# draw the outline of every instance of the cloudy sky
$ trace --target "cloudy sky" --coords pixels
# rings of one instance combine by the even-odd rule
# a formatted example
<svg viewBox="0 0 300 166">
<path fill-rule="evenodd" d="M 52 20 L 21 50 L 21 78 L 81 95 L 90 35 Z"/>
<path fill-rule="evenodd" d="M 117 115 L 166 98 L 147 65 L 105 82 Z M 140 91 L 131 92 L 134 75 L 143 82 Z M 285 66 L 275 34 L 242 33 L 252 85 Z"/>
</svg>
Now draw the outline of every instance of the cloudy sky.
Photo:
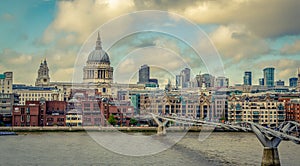
<svg viewBox="0 0 300 166">
<path fill-rule="evenodd" d="M 109 54 L 115 71 L 116 81 L 121 82 L 133 78 L 141 64 L 149 63 L 152 67 L 152 77 L 165 78 L 170 78 L 184 67 L 189 66 L 194 69 L 193 74 L 209 72 L 215 73 L 208 66 L 215 66 L 214 61 L 221 61 L 222 71 L 224 67 L 225 76 L 229 77 L 231 85 L 242 83 L 244 71 L 252 71 L 254 84 L 258 83 L 258 78 L 262 77 L 262 69 L 270 66 L 275 67 L 275 80 L 284 80 L 288 85 L 288 78 L 296 76 L 297 69 L 300 65 L 300 0 L 274 0 L 270 1 L 252 0 L 166 0 L 90 0 L 59 1 L 45 0 L 3 0 L 0 6 L 0 73 L 7 71 L 14 71 L 14 83 L 34 84 L 39 64 L 42 59 L 47 58 L 50 70 L 51 81 L 73 81 L 74 75 L 78 76 L 81 69 L 75 68 L 84 64 L 89 53 L 93 48 L 97 32 L 100 30 L 103 46 Z M 164 16 L 146 15 L 140 17 L 143 10 L 163 11 L 171 14 Z M 199 28 L 199 32 L 193 32 L 191 24 Z M 133 29 L 138 29 L 137 33 L 127 34 Z"/>
</svg>

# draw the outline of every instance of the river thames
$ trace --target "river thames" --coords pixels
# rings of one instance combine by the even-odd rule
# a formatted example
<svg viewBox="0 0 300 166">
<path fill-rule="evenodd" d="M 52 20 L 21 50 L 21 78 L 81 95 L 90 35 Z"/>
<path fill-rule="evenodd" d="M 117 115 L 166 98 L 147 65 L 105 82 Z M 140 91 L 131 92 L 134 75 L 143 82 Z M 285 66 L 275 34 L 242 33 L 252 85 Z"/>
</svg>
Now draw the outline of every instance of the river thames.
<svg viewBox="0 0 300 166">
<path fill-rule="evenodd" d="M 199 133 L 195 132 L 189 133 L 182 139 L 173 146 L 161 152 L 150 155 L 137 157 L 118 154 L 111 151 L 98 144 L 88 133 L 84 132 L 34 132 L 32 133 L 20 133 L 16 136 L 4 136 L 0 137 L 0 157 L 1 165 L 179 165 L 177 166 L 186 165 L 260 165 L 263 151 L 261 144 L 253 133 L 235 132 L 213 132 L 205 139 L 199 142 Z M 300 146 L 293 143 L 283 141 L 279 146 L 279 152 L 281 164 L 289 166 L 296 166 L 300 164 L 300 158 L 298 157 L 300 153 Z M 144 133 L 129 133 L 135 135 L 146 134 Z M 103 132 L 102 135 L 106 135 L 110 133 Z"/>
</svg>

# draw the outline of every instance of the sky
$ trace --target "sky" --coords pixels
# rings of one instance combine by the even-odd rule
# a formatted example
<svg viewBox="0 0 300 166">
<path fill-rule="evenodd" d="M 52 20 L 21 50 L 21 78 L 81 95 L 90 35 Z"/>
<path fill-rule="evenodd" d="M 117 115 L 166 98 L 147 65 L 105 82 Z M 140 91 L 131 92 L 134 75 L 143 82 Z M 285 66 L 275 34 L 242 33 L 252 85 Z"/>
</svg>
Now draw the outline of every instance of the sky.
<svg viewBox="0 0 300 166">
<path fill-rule="evenodd" d="M 264 76 L 262 70 L 266 67 L 275 67 L 275 80 L 284 80 L 287 86 L 289 77 L 297 77 L 297 69 L 300 65 L 300 18 L 300 0 L 288 0 L 284 1 L 278 0 L 267 1 L 255 0 L 188 0 L 184 1 L 178 0 L 146 0 L 142 1 L 136 0 L 62 0 L 58 1 L 46 0 L 2 0 L 0 7 L 0 73 L 14 71 L 14 83 L 34 84 L 40 61 L 46 58 L 49 65 L 51 81 L 74 81 L 74 76 L 80 77 L 82 71 L 81 67 L 85 62 L 89 52 L 94 49 L 94 42 L 99 30 L 104 49 L 109 53 L 115 72 L 115 82 L 135 82 L 138 69 L 142 64 L 151 64 L 151 77 L 159 78 L 160 84 L 168 79 L 172 79 L 185 67 L 191 67 L 194 74 L 210 72 L 229 77 L 231 85 L 243 83 L 243 76 L 245 71 L 252 71 L 253 84 L 258 84 L 258 79 Z M 151 13 L 150 11 L 157 13 L 162 12 L 162 16 Z M 133 29 L 139 30 L 130 34 Z M 217 70 L 225 72 L 214 72 Z"/>
</svg>

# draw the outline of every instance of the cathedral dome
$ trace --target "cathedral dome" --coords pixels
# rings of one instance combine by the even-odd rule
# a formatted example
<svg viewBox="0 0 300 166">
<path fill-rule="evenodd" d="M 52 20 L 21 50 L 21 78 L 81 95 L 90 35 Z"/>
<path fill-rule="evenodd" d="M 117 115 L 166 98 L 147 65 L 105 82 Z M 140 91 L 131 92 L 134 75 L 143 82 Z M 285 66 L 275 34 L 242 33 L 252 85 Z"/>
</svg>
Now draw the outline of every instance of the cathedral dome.
<svg viewBox="0 0 300 166">
<path fill-rule="evenodd" d="M 108 55 L 105 51 L 101 49 L 101 50 L 96 49 L 94 50 L 89 54 L 88 58 L 88 62 L 99 62 L 106 63 L 110 63 L 110 60 Z"/>
<path fill-rule="evenodd" d="M 99 33 L 98 34 L 98 38 L 97 38 L 95 50 L 94 50 L 89 54 L 88 59 L 87 61 L 90 62 L 95 62 L 106 63 L 110 63 L 110 60 L 108 55 L 102 48 L 101 41 Z"/>
</svg>

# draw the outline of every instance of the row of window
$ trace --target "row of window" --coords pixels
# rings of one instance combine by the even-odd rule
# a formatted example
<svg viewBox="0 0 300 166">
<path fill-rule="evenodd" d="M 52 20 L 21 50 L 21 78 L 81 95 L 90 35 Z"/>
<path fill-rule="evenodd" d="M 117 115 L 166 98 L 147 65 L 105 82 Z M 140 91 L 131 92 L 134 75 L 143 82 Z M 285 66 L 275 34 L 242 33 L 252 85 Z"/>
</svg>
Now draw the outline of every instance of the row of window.
<svg viewBox="0 0 300 166">
<path fill-rule="evenodd" d="M 21 93 L 20 96 L 23 97 L 50 97 L 51 95 L 51 93 L 45 93 L 47 94 L 43 93 Z"/>
</svg>

